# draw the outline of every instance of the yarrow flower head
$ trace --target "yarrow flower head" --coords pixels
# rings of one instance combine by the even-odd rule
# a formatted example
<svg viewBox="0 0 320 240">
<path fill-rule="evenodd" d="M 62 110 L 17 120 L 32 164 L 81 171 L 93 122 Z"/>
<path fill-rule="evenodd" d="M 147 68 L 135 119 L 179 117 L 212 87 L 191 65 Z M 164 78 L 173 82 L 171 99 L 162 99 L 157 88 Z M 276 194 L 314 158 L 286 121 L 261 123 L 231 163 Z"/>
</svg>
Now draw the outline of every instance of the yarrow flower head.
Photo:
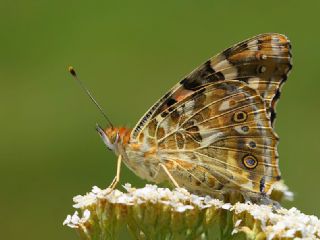
<svg viewBox="0 0 320 240">
<path fill-rule="evenodd" d="M 129 184 L 124 184 L 125 192 L 108 189 L 103 190 L 97 187 L 93 187 L 92 191 L 83 196 L 74 197 L 74 206 L 77 210 L 72 216 L 68 215 L 63 224 L 76 230 L 83 239 L 117 239 L 119 234 L 126 227 L 135 239 L 211 239 L 218 236 L 222 239 L 227 239 L 238 236 L 244 236 L 249 239 L 293 239 L 297 238 L 312 239 L 320 238 L 320 221 L 317 217 L 305 215 L 295 208 L 287 209 L 283 208 L 275 209 L 270 206 L 253 204 L 249 202 L 232 204 L 207 196 L 196 196 L 182 188 L 171 190 L 167 188 L 160 188 L 155 185 L 147 185 L 143 188 L 136 189 Z M 274 190 L 273 195 L 278 200 L 292 198 L 292 194 L 281 182 Z"/>
</svg>

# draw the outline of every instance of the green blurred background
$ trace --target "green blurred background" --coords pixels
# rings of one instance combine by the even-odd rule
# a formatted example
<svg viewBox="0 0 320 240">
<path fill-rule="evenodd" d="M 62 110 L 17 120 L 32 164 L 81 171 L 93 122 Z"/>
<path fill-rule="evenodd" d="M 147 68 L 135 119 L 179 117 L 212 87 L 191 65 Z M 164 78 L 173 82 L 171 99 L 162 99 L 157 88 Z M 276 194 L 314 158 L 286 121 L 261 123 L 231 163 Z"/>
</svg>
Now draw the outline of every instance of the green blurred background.
<svg viewBox="0 0 320 240">
<path fill-rule="evenodd" d="M 0 21 L 1 36 L 0 70 L 1 92 L 0 96 L 1 122 L 0 154 L 1 164 L 0 221 L 1 239 L 78 239 L 74 231 L 61 225 L 67 214 L 72 213 L 72 197 L 89 191 L 93 185 L 104 187 L 111 181 L 115 173 L 116 158 L 105 147 L 94 129 L 96 122 L 105 123 L 102 117 L 66 71 L 68 65 L 74 65 L 80 76 L 87 84 L 115 124 L 133 127 L 142 114 L 163 94 L 183 76 L 212 55 L 237 42 L 262 32 L 279 32 L 289 36 L 293 44 L 294 67 L 289 79 L 282 92 L 282 98 L 277 108 L 278 114 L 276 129 L 281 138 L 279 147 L 282 175 L 296 196 L 295 201 L 285 206 L 295 206 L 308 214 L 320 215 L 319 162 L 320 111 L 319 40 L 320 36 L 319 23 L 320 1 L 280 1 L 276 0 L 260 1 L 188 1 L 106 1 L 42 1 L 38 0 L 22 1 L 1 0 Z M 140 187 L 145 183 L 124 167 L 121 183 L 129 182 Z"/>
</svg>

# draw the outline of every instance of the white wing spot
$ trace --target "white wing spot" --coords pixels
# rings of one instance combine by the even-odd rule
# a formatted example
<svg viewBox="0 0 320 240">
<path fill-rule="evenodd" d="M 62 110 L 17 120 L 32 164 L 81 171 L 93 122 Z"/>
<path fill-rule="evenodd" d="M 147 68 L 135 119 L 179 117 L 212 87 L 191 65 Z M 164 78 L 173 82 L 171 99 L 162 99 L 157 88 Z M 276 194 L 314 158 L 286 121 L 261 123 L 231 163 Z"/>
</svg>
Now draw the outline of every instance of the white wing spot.
<svg viewBox="0 0 320 240">
<path fill-rule="evenodd" d="M 203 134 L 200 128 L 200 133 L 203 140 L 201 143 L 201 147 L 205 147 L 210 145 L 210 144 L 218 139 L 224 135 L 224 133 L 216 130 L 213 130 L 209 132 L 205 132 L 207 133 Z"/>
<path fill-rule="evenodd" d="M 263 54 L 262 53 L 261 58 L 262 60 L 266 60 L 267 59 L 267 55 Z"/>
<path fill-rule="evenodd" d="M 271 42 L 276 43 L 280 42 L 279 41 L 279 38 L 276 36 L 272 36 L 272 38 Z"/>
<path fill-rule="evenodd" d="M 216 72 L 217 72 L 221 71 L 224 75 L 225 79 L 233 79 L 237 77 L 238 73 L 237 68 L 232 65 L 227 59 L 220 57 L 219 61 L 211 62 L 211 68 Z"/>
<path fill-rule="evenodd" d="M 253 189 L 253 185 L 252 181 L 248 181 L 247 183 L 243 184 L 241 184 L 241 188 L 242 187 L 245 189 Z"/>
<path fill-rule="evenodd" d="M 254 89 L 258 89 L 259 85 L 260 78 L 253 77 L 255 78 L 249 78 L 248 81 L 249 86 Z"/>
<path fill-rule="evenodd" d="M 248 48 L 249 50 L 258 51 L 258 40 L 254 40 L 248 43 Z"/>
<path fill-rule="evenodd" d="M 192 100 L 185 103 L 185 111 L 188 112 L 189 110 L 193 110 L 195 103 L 195 102 L 196 101 Z"/>
<path fill-rule="evenodd" d="M 244 134 L 244 135 L 249 133 L 249 131 L 248 127 L 244 126 L 237 126 L 233 128 L 239 133 L 242 134 Z"/>
<path fill-rule="evenodd" d="M 226 101 L 223 101 L 219 108 L 219 111 L 224 111 L 230 108 L 230 103 L 227 99 Z"/>
</svg>

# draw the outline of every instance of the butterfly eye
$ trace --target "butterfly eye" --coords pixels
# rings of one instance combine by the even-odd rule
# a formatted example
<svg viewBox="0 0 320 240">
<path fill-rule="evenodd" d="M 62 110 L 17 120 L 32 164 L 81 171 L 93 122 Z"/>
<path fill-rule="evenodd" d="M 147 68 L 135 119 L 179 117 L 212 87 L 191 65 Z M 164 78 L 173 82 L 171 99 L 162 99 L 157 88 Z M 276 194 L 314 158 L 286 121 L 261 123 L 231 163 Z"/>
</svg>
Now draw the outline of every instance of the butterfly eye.
<svg viewBox="0 0 320 240">
<path fill-rule="evenodd" d="M 250 155 L 245 156 L 242 160 L 244 165 L 249 169 L 253 169 L 258 165 L 258 161 L 257 160 L 254 156 Z"/>
<path fill-rule="evenodd" d="M 244 122 L 247 118 L 247 113 L 246 113 L 243 111 L 240 111 L 236 112 L 233 116 L 233 120 L 236 122 Z"/>
</svg>

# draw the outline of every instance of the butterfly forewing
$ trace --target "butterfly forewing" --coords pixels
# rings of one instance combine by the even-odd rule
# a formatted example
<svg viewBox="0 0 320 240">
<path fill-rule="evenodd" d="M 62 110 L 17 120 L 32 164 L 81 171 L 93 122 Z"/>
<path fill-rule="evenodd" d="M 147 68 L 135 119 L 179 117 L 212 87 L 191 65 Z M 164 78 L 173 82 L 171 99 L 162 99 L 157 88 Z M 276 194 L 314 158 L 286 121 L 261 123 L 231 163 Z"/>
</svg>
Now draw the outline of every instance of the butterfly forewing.
<svg viewBox="0 0 320 240">
<path fill-rule="evenodd" d="M 289 41 L 286 36 L 275 33 L 268 33 L 266 34 L 261 34 L 237 44 L 227 49 L 204 63 L 187 76 L 176 85 L 156 103 L 155 103 L 136 125 L 131 137 L 135 139 L 141 130 L 149 120 L 168 109 L 175 103 L 181 101 L 192 94 L 196 90 L 214 82 L 222 80 L 238 80 L 247 83 L 251 88 L 256 89 L 265 101 L 266 107 L 272 124 L 275 118 L 275 105 L 280 96 L 280 87 L 287 78 L 287 76 L 291 69 L 291 46 Z"/>
</svg>

